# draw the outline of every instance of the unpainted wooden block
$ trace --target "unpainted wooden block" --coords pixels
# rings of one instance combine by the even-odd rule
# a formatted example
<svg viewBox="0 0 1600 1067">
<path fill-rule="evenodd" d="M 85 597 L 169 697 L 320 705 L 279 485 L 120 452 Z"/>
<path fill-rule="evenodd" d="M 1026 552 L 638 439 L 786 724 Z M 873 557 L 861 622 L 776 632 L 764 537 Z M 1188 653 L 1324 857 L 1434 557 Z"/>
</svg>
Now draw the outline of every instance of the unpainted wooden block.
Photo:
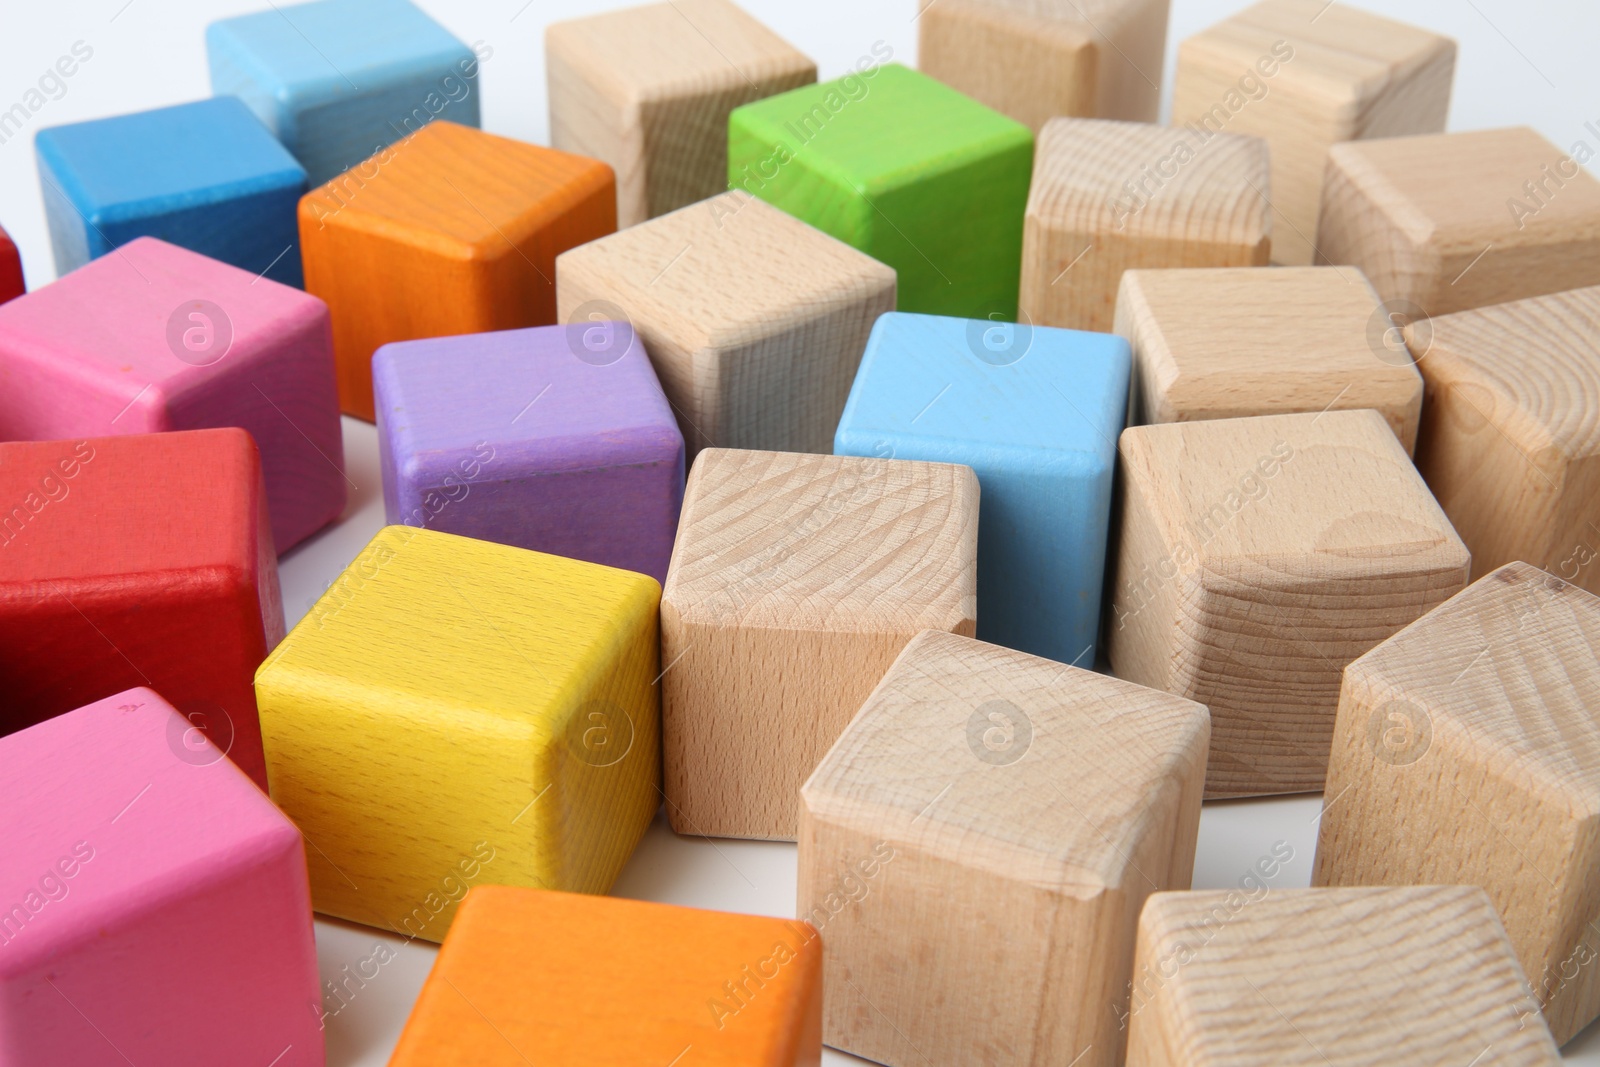
<svg viewBox="0 0 1600 1067">
<path fill-rule="evenodd" d="M 1494 571 L 1354 662 L 1344 672 L 1313 877 L 1314 885 L 1405 885 L 1446 882 L 1480 885 L 1494 901 L 1534 994 L 1522 1015 L 1542 1012 L 1557 1043 L 1564 1043 L 1600 1014 L 1600 932 L 1595 928 L 1600 882 L 1600 598 L 1526 563 L 1510 563 Z"/>
<path fill-rule="evenodd" d="M 390 1063 L 392 1067 L 438 1067 L 444 1063 L 494 1067 L 526 1067 L 530 1064 L 702 1064 L 708 1067 L 812 1067 L 821 1061 L 822 947 L 815 930 L 805 923 L 630 900 L 483 884 L 470 890 L 421 990 Z"/>
<path fill-rule="evenodd" d="M 1151 124 L 1063 118 L 1049 121 L 1040 134 L 1025 221 L 1020 312 L 1023 320 L 1034 324 L 1107 332 L 1112 329 L 1118 286 L 1124 271 L 1132 268 L 1263 266 L 1271 249 L 1267 145 L 1260 138 L 1170 128 Z"/>
<path fill-rule="evenodd" d="M 26 288 L 20 256 L 14 243 L 4 229 L 0 226 L 0 304 L 25 294 Z"/>
<path fill-rule="evenodd" d="M 907 645 L 802 790 L 798 913 L 820 930 L 825 944 L 823 1037 L 827 1044 L 893 1067 L 980 1064 L 1120 1066 L 1136 924 L 1149 893 L 1188 886 L 1194 861 L 1209 725 L 1204 706 L 1102 675 L 947 633 L 923 632 Z"/>
<path fill-rule="evenodd" d="M 1179 43 L 1172 116 L 1173 125 L 1261 136 L 1271 144 L 1274 262 L 1305 266 L 1313 261 L 1318 212 L 1329 147 L 1341 141 L 1443 132 L 1449 107 L 1456 52 L 1455 41 L 1413 26 L 1327 0 L 1263 0 Z"/>
<path fill-rule="evenodd" d="M 1471 558 L 1386 423 L 1375 410 L 1322 412 L 1137 427 L 1125 430 L 1118 445 L 1124 494 L 1107 645 L 1115 675 L 1207 704 L 1213 721 L 1207 797 L 1316 791 L 1323 783 L 1344 666 L 1460 590 L 1466 584 Z"/>
<path fill-rule="evenodd" d="M 1134 270 L 1124 273 L 1118 293 L 1114 331 L 1130 340 L 1134 361 L 1133 424 L 1210 420 L 1274 414 L 1369 408 L 1380 411 L 1408 452 L 1414 447 L 1422 405 L 1423 383 L 1410 355 L 1363 274 L 1355 268 L 1291 267 L 1272 270 L 1241 268 Z"/>
<path fill-rule="evenodd" d="M 628 227 L 727 190 L 728 115 L 737 106 L 817 81 L 817 65 L 729 0 L 672 0 L 553 23 L 545 28 L 545 54 L 550 106 L 551 146 L 604 161 L 617 172 L 618 226 Z"/>
<path fill-rule="evenodd" d="M 1513 560 L 1530 562 L 1592 592 L 1600 592 L 1600 513 L 1594 505 L 1600 494 L 1600 287 L 1591 287 L 1441 316 L 1409 324 L 1404 332 L 1427 386 L 1427 414 L 1418 451 L 1418 468 L 1471 552 L 1475 579 Z"/>
<path fill-rule="evenodd" d="M 1219 892 L 1158 893 L 1150 898 L 1141 917 L 1129 1030 L 1128 1067 L 1368 1067 L 1373 1064 L 1502 1064 L 1508 1067 L 1556 1067 L 1562 1060 L 1538 1015 L 1528 1016 L 1528 985 L 1493 907 L 1480 889 L 1459 884 L 1414 887 L 1289 890 L 1256 896 Z"/>
<path fill-rule="evenodd" d="M 676 831 L 707 836 L 795 839 L 798 823 L 798 790 L 903 647 L 922 630 L 937 629 L 971 636 L 975 626 L 979 482 L 970 467 L 948 463 L 709 449 L 692 468 L 661 608 L 662 695 L 667 813 Z"/>
<path fill-rule="evenodd" d="M 827 452 L 872 326 L 879 315 L 895 308 L 895 271 L 778 209 L 739 192 L 729 192 L 562 254 L 556 266 L 559 317 L 577 338 L 613 319 L 627 324 L 644 345 L 679 422 L 691 462 L 706 447 Z"/>
<path fill-rule="evenodd" d="M 313 904 L 323 913 L 435 942 L 443 937 L 467 888 L 478 881 L 602 894 L 609 889 L 659 806 L 658 585 L 641 574 L 425 529 L 392 525 L 381 530 L 257 671 L 256 682 L 272 797 L 308 838 Z"/>
<path fill-rule="evenodd" d="M 1570 156 L 1527 127 L 1357 141 L 1333 146 L 1329 152 L 1316 238 L 1318 262 L 1361 266 L 1378 292 L 1399 317 L 1398 324 L 1483 306 L 1600 284 L 1600 183 Z"/>
<path fill-rule="evenodd" d="M 1158 115 L 1170 0 L 919 0 L 918 65 L 923 72 L 1038 131 L 1054 116 L 1089 117 L 1154 122 Z"/>
</svg>

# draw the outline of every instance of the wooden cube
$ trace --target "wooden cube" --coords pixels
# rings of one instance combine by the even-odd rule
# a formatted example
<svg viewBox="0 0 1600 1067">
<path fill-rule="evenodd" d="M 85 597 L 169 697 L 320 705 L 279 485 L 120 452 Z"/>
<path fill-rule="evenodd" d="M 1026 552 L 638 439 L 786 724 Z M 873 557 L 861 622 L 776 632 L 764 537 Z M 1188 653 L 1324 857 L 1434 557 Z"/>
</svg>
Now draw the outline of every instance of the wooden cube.
<svg viewBox="0 0 1600 1067">
<path fill-rule="evenodd" d="M 1272 270 L 1245 268 L 1135 270 L 1124 273 L 1118 293 L 1114 329 L 1131 343 L 1135 372 L 1132 422 L 1141 424 L 1225 419 L 1259 415 L 1370 408 L 1381 412 L 1409 454 L 1414 447 L 1422 405 L 1423 382 L 1400 336 L 1361 271 L 1351 268 L 1289 267 Z"/>
<path fill-rule="evenodd" d="M 1382 298 L 1406 321 L 1577 288 L 1600 284 L 1600 183 L 1574 160 L 1531 129 L 1522 127 L 1346 143 L 1331 147 L 1317 230 L 1318 261 L 1361 266 Z"/>
<path fill-rule="evenodd" d="M 721 193 L 728 188 L 728 115 L 736 106 L 817 81 L 817 65 L 729 0 L 673 0 L 554 23 L 544 29 L 552 147 L 605 161 L 617 174 L 618 226 L 627 227 Z"/>
<path fill-rule="evenodd" d="M 667 811 L 675 830 L 700 835 L 794 840 L 798 824 L 798 790 L 902 648 L 924 628 L 972 635 L 975 625 L 978 482 L 970 467 L 943 463 L 708 449 L 692 469 L 662 604 L 662 697 Z"/>
<path fill-rule="evenodd" d="M 1471 558 L 1382 417 L 1376 411 L 1323 412 L 1138 427 L 1123 432 L 1119 449 L 1125 491 L 1107 644 L 1115 675 L 1206 703 L 1214 717 L 1206 796 L 1221 797 L 1314 791 L 1324 782 L 1342 671 L 1349 663 L 1464 587 Z"/>
<path fill-rule="evenodd" d="M 267 780 L 251 678 L 256 667 L 284 635 L 284 617 L 258 453 L 248 434 L 237 428 L 104 438 L 0 443 L 0 608 L 0 677 L 6 692 L 0 707 L 0 734 L 13 732 L 138 685 L 156 687 L 188 719 L 197 733 L 207 735 L 265 791 Z"/>
<path fill-rule="evenodd" d="M 819 1063 L 822 948 L 815 931 L 804 923 L 628 900 L 484 884 L 470 891 L 419 995 L 391 1061 L 391 1067 L 435 1067 L 447 1063 L 524 1067 L 530 1064 L 633 1064 L 669 1067 L 679 1061 L 713 1067 L 802 1067 Z"/>
<path fill-rule="evenodd" d="M 316 0 L 292 5 L 292 15 L 272 4 L 269 9 L 215 21 L 206 28 L 205 41 L 213 93 L 239 97 L 304 166 L 313 185 L 321 185 L 441 115 L 456 124 L 477 127 L 480 120 L 478 81 L 479 60 L 491 58 L 494 50 L 482 42 L 470 49 L 407 0 Z"/>
<path fill-rule="evenodd" d="M 0 308 L 0 440 L 30 440 L 149 433 L 232 426 L 247 430 L 258 446 L 273 528 L 267 551 L 285 552 L 340 516 L 345 504 L 347 484 L 328 312 L 321 300 L 190 251 L 146 236 Z"/>
<path fill-rule="evenodd" d="M 1274 262 L 1303 266 L 1313 262 L 1318 212 L 1330 145 L 1344 141 L 1442 132 L 1448 114 L 1456 52 L 1455 41 L 1419 28 L 1327 0 L 1263 0 L 1189 38 L 1179 44 L 1172 115 L 1173 125 L 1259 136 L 1270 142 Z"/>
<path fill-rule="evenodd" d="M 1600 1014 L 1600 936 L 1592 921 L 1600 891 L 1600 805 L 1593 784 L 1600 776 L 1600 726 L 1594 713 L 1600 680 L 1600 598 L 1526 563 L 1502 566 L 1347 667 L 1341 694 L 1313 877 L 1317 885 L 1409 885 L 1448 881 L 1482 886 L 1494 902 L 1534 990 L 1529 1014 L 1542 1010 L 1557 1043 L 1564 1043 Z"/>
<path fill-rule="evenodd" d="M 555 326 L 399 343 L 382 348 L 373 358 L 381 464 L 388 523 L 434 529 L 640 572 L 664 582 L 682 500 L 685 472 L 683 439 L 642 345 L 626 322 L 572 327 Z"/>
<path fill-rule="evenodd" d="M 313 900 L 318 911 L 430 941 L 441 940 L 468 885 L 477 880 L 596 893 L 607 892 L 659 806 L 658 584 L 644 575 L 429 530 L 390 525 L 379 532 L 256 673 L 272 797 L 316 845 L 309 855 Z"/>
<path fill-rule="evenodd" d="M 771 203 L 894 268 L 898 274 L 898 310 L 976 318 L 1015 319 L 1023 217 L 1035 142 L 1028 128 L 918 72 L 894 63 L 853 72 L 833 81 L 780 94 L 734 110 L 729 123 L 729 187 Z"/>
<path fill-rule="evenodd" d="M 1038 131 L 1051 117 L 1089 117 L 1154 122 L 1158 116 L 1170 0 L 1112 0 L 1085 8 L 1070 0 L 1018 4 L 1009 0 L 921 0 L 919 17 L 918 64 L 921 71 Z"/>
<path fill-rule="evenodd" d="M 1107 332 L 1112 329 L 1117 291 L 1123 272 L 1131 268 L 1261 266 L 1267 263 L 1271 247 L 1266 143 L 1259 138 L 1181 130 L 1147 124 L 1064 118 L 1049 121 L 1041 133 L 1026 213 L 1020 309 L 1023 320 L 1034 324 Z"/>
<path fill-rule="evenodd" d="M 377 347 L 395 341 L 554 324 L 555 320 L 555 257 L 563 251 L 615 231 L 615 191 L 611 168 L 597 161 L 493 135 L 441 119 L 308 194 L 300 203 L 299 220 L 308 291 L 327 301 L 331 313 L 341 401 L 346 412 L 371 421 L 374 417 L 370 362 Z"/>
<path fill-rule="evenodd" d="M 17 248 L 4 229 L 0 227 L 0 304 L 25 294 L 26 288 L 21 261 Z"/>
<path fill-rule="evenodd" d="M 895 306 L 895 271 L 769 205 L 732 191 L 563 254 L 556 264 L 559 317 L 580 341 L 609 320 L 625 321 L 643 343 L 678 419 L 690 460 L 706 446 L 827 453 L 874 320 Z M 609 353 L 611 341 L 601 337 L 594 342 Z"/>
<path fill-rule="evenodd" d="M 877 320 L 835 439 L 834 453 L 960 463 L 972 467 L 982 486 L 978 566 L 979 597 L 984 606 L 977 637 L 1073 665 L 1093 668 L 1101 612 L 1116 440 L 1124 425 L 1130 364 L 1126 342 L 1107 335 L 894 312 Z"/>
<path fill-rule="evenodd" d="M 151 689 L 135 687 L 0 740 L 0 996 L 0 1066 L 148 1064 L 275 1064 L 279 1067 L 323 1067 L 323 1039 L 316 1009 L 320 996 L 304 847 L 296 827 L 195 726 Z"/>
<path fill-rule="evenodd" d="M 823 1035 L 827 1044 L 893 1067 L 940 1067 L 980 1063 L 1120 1067 L 1124 1017 L 1138 914 L 1150 892 L 1188 886 L 1193 868 L 1209 728 L 1207 709 L 1188 700 L 949 633 L 924 632 L 907 645 L 802 790 L 798 914 L 818 928 L 826 945 Z"/>
<path fill-rule="evenodd" d="M 1238 892 L 1179 892 L 1153 894 L 1141 915 L 1126 1067 L 1366 1067 L 1373 1064 L 1489 1064 L 1511 1067 L 1556 1067 L 1562 1060 L 1543 1022 L 1527 1015 L 1528 988 L 1504 930 L 1483 891 L 1469 886 L 1441 885 L 1410 888 L 1320 889 L 1249 895 Z"/>
</svg>

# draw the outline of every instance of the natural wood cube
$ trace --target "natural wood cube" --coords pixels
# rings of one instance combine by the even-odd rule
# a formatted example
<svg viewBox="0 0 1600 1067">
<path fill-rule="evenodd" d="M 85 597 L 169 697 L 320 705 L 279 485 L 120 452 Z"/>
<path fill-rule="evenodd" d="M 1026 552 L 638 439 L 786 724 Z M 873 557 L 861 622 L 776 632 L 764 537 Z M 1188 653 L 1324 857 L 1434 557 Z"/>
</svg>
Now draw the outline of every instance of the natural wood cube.
<svg viewBox="0 0 1600 1067">
<path fill-rule="evenodd" d="M 1206 796 L 1221 797 L 1312 791 L 1322 787 L 1344 666 L 1460 590 L 1467 583 L 1470 556 L 1381 415 L 1372 410 L 1323 412 L 1138 427 L 1125 430 L 1118 447 L 1124 494 L 1107 645 L 1115 675 L 1207 704 L 1214 720 Z"/>
<path fill-rule="evenodd" d="M 1378 1063 L 1557 1067 L 1562 1060 L 1543 1022 L 1527 1015 L 1528 986 L 1490 900 L 1476 886 L 1438 885 L 1409 888 L 1317 889 L 1248 895 L 1238 892 L 1177 892 L 1152 895 L 1141 916 L 1129 1028 L 1127 1067 L 1368 1067 Z"/>
<path fill-rule="evenodd" d="M 894 309 L 896 282 L 894 270 L 776 208 L 738 192 L 729 192 L 565 253 L 556 262 L 559 314 L 581 350 L 587 331 L 614 320 L 626 323 L 642 341 L 680 424 L 690 460 L 706 446 L 827 453 L 873 324 L 879 315 Z"/>
<path fill-rule="evenodd" d="M 820 930 L 825 944 L 823 1037 L 827 1044 L 893 1067 L 941 1067 L 979 1063 L 1119 1067 L 1136 925 L 1144 901 L 1152 891 L 1187 887 L 1192 874 L 1209 728 L 1207 709 L 1187 700 L 1095 673 L 946 633 L 924 632 L 907 645 L 803 789 L 799 856 L 799 915 Z"/>
<path fill-rule="evenodd" d="M 729 0 L 673 0 L 554 23 L 544 30 L 552 147 L 605 161 L 617 174 L 618 226 L 628 227 L 727 190 L 728 115 L 736 106 L 817 81 L 817 65 Z"/>
<path fill-rule="evenodd" d="M 975 627 L 979 482 L 970 467 L 947 463 L 707 449 L 691 471 L 661 607 L 663 737 L 667 808 L 674 830 L 700 835 L 794 840 L 798 823 L 798 790 L 903 647 L 921 630 L 939 629 L 971 636 Z"/>
<path fill-rule="evenodd" d="M 476 880 L 593 893 L 607 892 L 659 807 L 658 585 L 641 574 L 425 529 L 392 525 L 380 531 L 257 671 L 256 682 L 272 797 L 315 846 L 309 850 L 313 903 L 323 913 L 435 942 L 442 938 L 468 886 Z"/>
<path fill-rule="evenodd" d="M 1359 265 L 1397 316 L 1398 323 L 1600 283 L 1600 183 L 1568 155 L 1529 128 L 1519 127 L 1345 143 L 1331 147 L 1317 230 L 1318 262 Z"/>
<path fill-rule="evenodd" d="M 1328 0 L 1264 0 L 1186 39 L 1179 45 L 1172 115 L 1172 125 L 1261 136 L 1270 143 L 1272 160 L 1273 260 L 1285 264 L 1307 265 L 1313 261 L 1318 212 L 1329 147 L 1336 142 L 1441 132 L 1446 126 L 1457 46 L 1450 38 Z"/>
<path fill-rule="evenodd" d="M 1118 285 L 1125 270 L 1140 267 L 1265 266 L 1271 249 L 1268 207 L 1268 154 L 1265 140 L 1231 134 L 1202 134 L 1149 124 L 1061 118 L 1049 121 L 1040 134 L 1025 220 L 1020 310 L 1024 322 L 1106 332 L 1112 329 Z"/>
<path fill-rule="evenodd" d="M 533 1065 L 641 1065 L 652 1067 L 812 1067 L 819 1063 L 822 949 L 815 930 L 800 922 L 620 899 L 487 885 L 471 889 L 420 993 L 390 1063 L 391 1067 L 529 1067 Z"/>
<path fill-rule="evenodd" d="M 1348 666 L 1344 676 L 1313 875 L 1317 885 L 1407 885 L 1445 882 L 1481 885 L 1494 902 L 1534 990 L 1529 1015 L 1542 1010 L 1557 1043 L 1564 1043 L 1600 1013 L 1600 934 L 1593 922 L 1600 893 L 1600 732 L 1600 598 L 1524 562 L 1504 565 Z"/>
<path fill-rule="evenodd" d="M 1224 419 L 1258 415 L 1370 408 L 1382 414 L 1408 452 L 1414 447 L 1422 403 L 1422 378 L 1366 278 L 1353 268 L 1289 267 L 1279 269 L 1233 268 L 1127 271 L 1118 290 L 1114 330 L 1128 339 L 1134 356 L 1133 424 Z"/>
<path fill-rule="evenodd" d="M 1048 120 L 1056 116 L 1090 117 L 1153 122 L 1158 116 L 1170 0 L 1100 0 L 1094 4 L 1071 0 L 921 0 L 919 17 L 918 66 L 921 71 L 1038 131 Z"/>
<path fill-rule="evenodd" d="M 1426 384 L 1428 413 L 1418 451 L 1418 468 L 1471 552 L 1475 579 L 1511 561 L 1528 561 L 1592 592 L 1600 592 L 1600 534 L 1593 509 L 1600 477 L 1600 286 L 1466 311 L 1413 323 L 1404 329 Z"/>
</svg>

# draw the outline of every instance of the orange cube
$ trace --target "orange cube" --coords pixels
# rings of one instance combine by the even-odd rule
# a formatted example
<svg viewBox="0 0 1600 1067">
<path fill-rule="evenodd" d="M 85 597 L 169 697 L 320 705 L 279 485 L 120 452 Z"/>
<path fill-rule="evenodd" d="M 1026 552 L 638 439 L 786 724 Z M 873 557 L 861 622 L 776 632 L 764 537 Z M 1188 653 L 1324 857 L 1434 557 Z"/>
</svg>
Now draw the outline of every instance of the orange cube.
<svg viewBox="0 0 1600 1067">
<path fill-rule="evenodd" d="M 555 320 L 554 260 L 560 252 L 616 231 L 615 178 L 610 167 L 599 161 L 497 136 L 449 122 L 434 121 L 300 199 L 299 228 L 307 291 L 325 300 L 331 312 L 341 408 L 370 422 L 375 417 L 370 360 L 376 348 L 388 342 L 553 324 Z"/>
<path fill-rule="evenodd" d="M 786 1067 L 820 1064 L 821 940 L 808 923 L 553 891 L 485 885 L 471 889 L 462 903 L 388 1067 L 525 1067 L 529 1064 L 645 1065 L 695 1067 Z"/>
</svg>

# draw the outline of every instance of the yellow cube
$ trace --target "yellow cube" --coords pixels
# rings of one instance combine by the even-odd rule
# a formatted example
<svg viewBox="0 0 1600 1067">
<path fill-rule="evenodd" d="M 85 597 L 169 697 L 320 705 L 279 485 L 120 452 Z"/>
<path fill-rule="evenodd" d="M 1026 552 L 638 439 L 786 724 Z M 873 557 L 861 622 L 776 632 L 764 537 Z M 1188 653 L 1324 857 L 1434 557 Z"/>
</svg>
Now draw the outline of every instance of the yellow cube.
<svg viewBox="0 0 1600 1067">
<path fill-rule="evenodd" d="M 305 835 L 315 909 L 323 913 L 433 941 L 440 941 L 470 885 L 490 883 L 596 893 L 608 891 L 659 805 L 658 583 L 642 574 L 427 530 L 392 525 L 380 531 L 257 672 L 255 680 L 271 795 Z"/>
</svg>

